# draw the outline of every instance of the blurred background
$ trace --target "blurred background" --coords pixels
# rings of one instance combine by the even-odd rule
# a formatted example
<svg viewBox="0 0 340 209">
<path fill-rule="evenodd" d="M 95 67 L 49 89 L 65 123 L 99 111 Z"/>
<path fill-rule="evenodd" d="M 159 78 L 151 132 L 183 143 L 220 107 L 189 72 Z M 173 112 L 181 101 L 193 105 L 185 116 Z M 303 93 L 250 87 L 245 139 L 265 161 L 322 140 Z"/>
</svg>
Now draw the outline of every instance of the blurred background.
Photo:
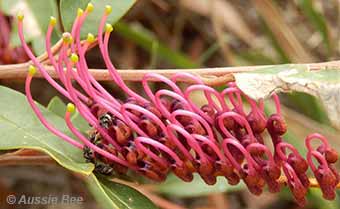
<svg viewBox="0 0 340 209">
<path fill-rule="evenodd" d="M 112 61 L 118 69 L 198 68 L 291 63 L 309 63 L 339 60 L 340 54 L 340 0 L 167 0 L 139 0 L 124 18 L 117 23 L 110 39 L 110 53 Z M 145 188 L 174 204 L 179 208 L 208 209 L 226 209 L 249 208 L 253 209 L 286 208 L 299 208 L 292 200 L 289 191 L 285 189 L 279 194 L 270 194 L 266 192 L 259 197 L 252 196 L 242 185 L 235 187 L 228 186 L 225 181 L 220 181 L 214 186 L 207 186 L 197 177 L 192 184 L 185 184 L 170 175 L 168 181 L 159 185 L 149 184 Z M 87 198 L 84 205 L 68 205 L 69 208 L 99 208 L 81 181 L 68 172 L 56 166 L 35 166 L 31 167 L 9 166 L 0 166 L 0 196 L 10 192 L 40 194 L 61 193 L 80 194 Z M 337 139 L 339 133 L 331 127 L 328 118 L 318 100 L 306 94 L 293 92 L 281 95 L 285 116 L 289 126 L 289 132 L 284 136 L 304 153 L 303 139 L 309 132 L 318 131 L 326 135 L 337 150 L 340 150 L 340 143 Z M 27 57 L 14 37 L 15 31 L 13 24 L 13 18 L 7 9 L 8 5 L 3 2 L 0 9 L 0 64 L 13 64 L 27 61 Z M 316 209 L 340 208 L 339 199 L 331 202 L 323 200 L 319 189 L 311 189 L 308 194 L 309 203 L 307 208 Z M 35 99 L 45 105 L 57 94 L 47 83 L 41 80 L 36 80 L 32 87 Z M 98 49 L 94 47 L 87 56 L 90 68 L 105 68 Z M 23 92 L 23 82 L 0 80 L 0 84 Z M 33 39 L 29 44 L 37 55 L 45 51 L 41 41 Z M 108 88 L 115 87 L 107 81 L 104 85 Z M 0 202 L 0 208 L 5 208 L 9 205 Z M 56 206 L 43 206 L 40 208 L 52 208 Z M 12 4 L 23 2 L 15 0 Z M 52 1 L 58 5 L 60 1 Z M 50 14 L 45 14 L 48 19 Z M 136 89 L 139 85 L 133 85 Z"/>
</svg>

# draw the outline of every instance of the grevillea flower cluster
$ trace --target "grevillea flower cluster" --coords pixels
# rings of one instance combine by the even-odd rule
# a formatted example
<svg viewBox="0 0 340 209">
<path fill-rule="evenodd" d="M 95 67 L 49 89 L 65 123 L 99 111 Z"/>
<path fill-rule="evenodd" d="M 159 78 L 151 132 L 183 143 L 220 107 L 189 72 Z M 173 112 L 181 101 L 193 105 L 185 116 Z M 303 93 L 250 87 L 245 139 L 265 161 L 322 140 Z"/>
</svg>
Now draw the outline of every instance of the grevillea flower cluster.
<svg viewBox="0 0 340 209">
<path fill-rule="evenodd" d="M 264 114 L 264 100 L 256 101 L 246 95 L 232 82 L 226 83 L 227 87 L 220 91 L 208 86 L 197 76 L 187 73 L 178 73 L 168 78 L 156 73 L 146 73 L 141 82 L 146 96 L 142 96 L 132 90 L 126 85 L 109 59 L 108 42 L 113 26 L 105 23 L 112 7 L 106 7 L 99 26 L 97 39 L 101 54 L 112 80 L 126 95 L 126 101 L 121 101 L 101 86 L 89 72 L 85 56 L 89 47 L 95 40 L 95 36 L 89 33 L 85 41 L 80 40 L 80 30 L 89 13 L 94 9 L 90 3 L 85 10 L 79 10 L 70 33 L 64 33 L 62 46 L 57 57 L 51 53 L 50 38 L 57 19 L 52 17 L 46 35 L 46 52 L 60 82 L 56 82 L 32 53 L 25 42 L 23 34 L 23 16 L 19 14 L 19 35 L 23 46 L 34 65 L 30 67 L 26 82 L 26 93 L 29 103 L 44 126 L 54 134 L 83 151 L 86 161 L 93 163 L 96 171 L 106 175 L 123 174 L 130 170 L 134 171 L 155 181 L 164 181 L 169 173 L 173 173 L 184 181 L 189 182 L 193 179 L 193 173 L 198 173 L 207 184 L 214 185 L 218 176 L 225 177 L 230 185 L 236 185 L 242 180 L 253 194 L 260 195 L 266 185 L 270 192 L 279 192 L 283 185 L 279 179 L 285 176 L 286 182 L 297 202 L 301 205 L 305 204 L 305 198 L 310 182 L 307 176 L 307 171 L 310 166 L 318 182 L 325 198 L 330 200 L 335 198 L 335 190 L 340 178 L 334 166 L 338 158 L 337 152 L 331 148 L 326 138 L 316 133 L 307 136 L 305 141 L 308 152 L 304 159 L 295 147 L 284 141 L 282 137 L 288 128 L 281 113 L 280 101 L 276 94 L 271 95 L 276 107 L 276 113 L 269 115 Z M 72 102 L 68 104 L 65 119 L 67 126 L 78 140 L 75 140 L 56 129 L 46 120 L 34 102 L 30 92 L 31 80 L 37 68 L 51 85 Z M 75 109 L 88 121 L 92 128 L 86 136 L 77 129 L 70 118 Z M 200 92 L 207 103 L 202 106 L 193 101 L 192 96 L 193 92 Z M 169 87 L 153 91 L 149 84 L 156 81 L 163 83 Z M 268 133 L 272 141 L 268 146 L 264 142 L 264 133 Z M 189 81 L 185 84 L 178 82 L 179 78 Z M 312 145 L 311 141 L 319 141 L 319 146 Z M 75 84 L 81 88 L 75 88 Z"/>
</svg>

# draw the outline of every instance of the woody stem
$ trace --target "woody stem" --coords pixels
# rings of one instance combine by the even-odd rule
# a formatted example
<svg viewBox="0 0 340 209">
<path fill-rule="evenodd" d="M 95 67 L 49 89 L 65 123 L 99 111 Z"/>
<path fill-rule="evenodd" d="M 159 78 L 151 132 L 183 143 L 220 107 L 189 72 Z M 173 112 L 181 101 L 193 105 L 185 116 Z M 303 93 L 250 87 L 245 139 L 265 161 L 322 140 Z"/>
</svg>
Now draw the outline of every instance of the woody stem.
<svg viewBox="0 0 340 209">
<path fill-rule="evenodd" d="M 233 74 L 234 73 L 246 72 L 250 72 L 265 67 L 270 67 L 269 65 L 267 66 L 253 66 L 231 67 L 206 68 L 188 69 L 147 69 L 149 70 L 141 69 L 142 70 L 134 69 L 118 70 L 119 75 L 121 76 L 124 81 L 141 81 L 143 77 L 146 73 L 150 73 L 154 72 L 162 75 L 166 77 L 169 77 L 179 72 L 186 72 L 194 74 L 198 76 L 203 80 L 206 85 L 212 86 L 216 86 L 224 84 L 235 80 Z M 28 62 L 27 63 L 8 65 L 0 65 L 0 80 L 20 80 L 24 81 L 26 77 L 27 73 L 27 68 L 32 63 Z M 329 68 L 334 69 L 340 69 L 340 61 L 332 61 L 330 62 L 315 63 L 305 64 L 300 64 L 305 66 L 311 70 L 320 70 Z M 110 81 L 111 79 L 109 72 L 105 69 L 89 69 L 89 71 L 94 77 L 98 81 Z M 45 68 L 52 78 L 58 79 L 58 77 L 52 66 L 44 64 Z M 187 78 L 178 78 L 179 81 L 183 81 L 190 82 Z M 42 78 L 41 74 L 37 72 L 36 78 Z"/>
</svg>

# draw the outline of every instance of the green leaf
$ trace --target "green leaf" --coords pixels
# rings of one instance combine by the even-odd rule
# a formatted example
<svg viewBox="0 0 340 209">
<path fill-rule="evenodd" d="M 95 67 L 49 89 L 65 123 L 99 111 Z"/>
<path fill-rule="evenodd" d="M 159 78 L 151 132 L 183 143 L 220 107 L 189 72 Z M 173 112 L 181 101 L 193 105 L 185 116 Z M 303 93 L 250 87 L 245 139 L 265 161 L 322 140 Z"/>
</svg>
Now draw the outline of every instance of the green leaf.
<svg viewBox="0 0 340 209">
<path fill-rule="evenodd" d="M 312 119 L 316 121 L 320 122 L 324 124 L 329 124 L 329 121 L 327 116 L 319 101 L 315 97 L 308 94 L 303 93 L 299 92 L 294 92 L 287 94 L 283 95 L 283 104 L 297 111 L 302 113 Z"/>
<path fill-rule="evenodd" d="M 48 110 L 63 118 L 65 114 L 66 110 L 66 106 L 64 102 L 57 96 L 56 96 L 52 98 L 49 103 L 47 107 Z"/>
<path fill-rule="evenodd" d="M 156 209 L 157 207 L 146 197 L 142 194 L 136 190 L 132 188 L 125 185 L 110 181 L 104 178 L 98 178 L 93 174 L 91 174 L 86 181 L 89 189 L 97 201 L 102 207 L 104 209 L 146 209 Z"/>
<path fill-rule="evenodd" d="M 91 14 L 90 13 L 82 27 L 81 36 L 86 38 L 87 33 L 97 34 L 100 21 L 101 18 L 104 13 L 105 6 L 108 5 L 112 6 L 112 13 L 108 17 L 107 22 L 112 23 L 116 22 L 132 7 L 136 0 L 118 0 L 120 1 L 114 0 L 77 0 L 79 1 L 72 0 L 60 0 L 60 6 L 61 16 L 64 28 L 66 31 L 70 31 L 75 18 L 77 13 L 77 9 L 80 8 L 85 9 L 88 3 L 90 2 L 94 5 L 94 9 Z"/>
<path fill-rule="evenodd" d="M 336 199 L 331 201 L 326 200 L 322 197 L 322 193 L 320 189 L 321 188 L 310 188 L 307 197 L 313 207 L 317 208 L 318 209 L 339 209 L 339 196 L 336 196 Z"/>
<path fill-rule="evenodd" d="M 191 60 L 185 55 L 180 52 L 172 50 L 165 45 L 159 42 L 151 33 L 151 32 L 144 28 L 139 25 L 129 25 L 121 21 L 115 24 L 115 29 L 119 34 L 128 39 L 134 42 L 141 47 L 151 53 L 154 50 L 157 55 L 163 59 L 169 62 L 177 67 L 184 68 L 192 68 L 199 66 Z M 152 49 L 155 44 L 158 45 L 156 49 Z"/>
<path fill-rule="evenodd" d="M 78 129 L 79 130 L 83 133 L 87 133 L 91 128 L 88 122 L 82 117 L 78 111 L 76 111 L 72 117 L 71 119 L 74 124 Z"/>
<path fill-rule="evenodd" d="M 254 99 L 265 98 L 269 96 L 272 92 L 289 91 L 296 91 L 306 93 L 317 97 L 323 105 L 332 124 L 338 129 L 340 129 L 340 122 L 338 119 L 340 116 L 340 110 L 338 107 L 340 104 L 338 97 L 338 93 L 340 90 L 340 71 L 337 69 L 333 69 L 329 68 L 317 70 L 310 70 L 308 65 L 298 64 L 291 64 L 287 65 L 280 65 L 265 67 L 254 71 L 234 74 L 237 84 L 241 90 Z"/>
<path fill-rule="evenodd" d="M 54 96 L 50 101 L 47 108 L 49 110 L 62 118 L 64 118 L 66 110 L 66 105 L 58 96 Z M 71 119 L 74 124 L 77 128 L 79 130 L 84 133 L 86 133 L 90 128 L 89 123 L 80 115 L 78 111 L 77 111 L 72 115 Z"/>
<path fill-rule="evenodd" d="M 82 155 L 82 151 L 76 148 L 49 132 L 39 121 L 27 102 L 24 95 L 8 88 L 0 86 L 0 135 L 2 136 L 2 140 L 0 140 L 0 150 L 7 150 L 23 148 L 28 148 L 42 151 L 48 154 L 62 166 L 70 170 L 87 175 L 91 173 L 94 168 L 92 164 L 86 163 Z M 59 130 L 67 133 L 67 128 L 63 119 L 40 105 L 38 105 L 45 118 Z"/>
<path fill-rule="evenodd" d="M 1 0 L 1 8 L 7 15 L 16 16 L 18 12 L 22 12 L 25 16 L 24 21 L 24 31 L 26 43 L 27 42 L 33 41 L 33 47 L 34 51 L 38 54 L 44 51 L 44 49 L 45 35 L 49 24 L 50 18 L 48 17 L 53 16 L 58 17 L 57 5 L 55 0 Z M 20 45 L 20 42 L 17 31 L 17 26 L 16 17 L 15 20 L 11 34 L 11 43 L 14 47 Z M 57 42 L 58 38 L 57 34 L 61 32 L 56 27 L 56 33 L 53 34 L 52 38 L 52 42 Z"/>
<path fill-rule="evenodd" d="M 45 42 L 45 37 L 36 37 L 31 40 L 31 44 L 32 48 L 36 55 L 40 55 L 44 53 L 46 51 Z M 56 37 L 53 41 L 52 39 L 53 44 L 56 43 L 57 38 Z"/>
<path fill-rule="evenodd" d="M 227 181 L 224 177 L 218 177 L 216 184 L 211 186 L 206 184 L 200 177 L 199 175 L 195 174 L 192 182 L 184 182 L 174 175 L 169 175 L 166 181 L 156 187 L 156 191 L 163 194 L 168 195 L 179 197 L 196 197 L 201 196 L 208 195 L 212 193 L 216 193 L 236 191 L 243 190 L 246 186 L 242 183 L 237 184 L 239 185 L 233 186 L 229 185 Z"/>
</svg>

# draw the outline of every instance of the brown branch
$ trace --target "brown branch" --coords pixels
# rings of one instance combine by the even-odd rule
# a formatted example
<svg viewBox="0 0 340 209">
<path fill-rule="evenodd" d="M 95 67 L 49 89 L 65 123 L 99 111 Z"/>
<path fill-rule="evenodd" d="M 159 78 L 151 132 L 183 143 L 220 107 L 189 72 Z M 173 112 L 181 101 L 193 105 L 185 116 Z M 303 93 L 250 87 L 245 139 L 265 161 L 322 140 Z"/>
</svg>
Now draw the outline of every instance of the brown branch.
<svg viewBox="0 0 340 209">
<path fill-rule="evenodd" d="M 56 164 L 56 162 L 49 156 L 39 151 L 31 149 L 20 149 L 15 151 L 0 155 L 0 166 L 4 166 L 23 165 L 41 165 L 52 164 Z"/>
<path fill-rule="evenodd" d="M 212 207 L 216 209 L 227 209 L 231 208 L 227 199 L 225 195 L 226 194 L 220 193 L 214 193 L 210 195 L 209 194 L 208 201 L 209 199 L 212 204 Z"/>
<path fill-rule="evenodd" d="M 31 149 L 21 148 L 23 149 L 15 150 L 16 151 L 5 153 L 7 154 L 0 155 L 0 159 L 4 157 L 13 156 L 39 156 L 46 155 L 42 152 L 37 150 Z"/>
<path fill-rule="evenodd" d="M 188 69 L 151 69 L 147 70 L 143 69 L 134 69 L 118 70 L 118 72 L 121 76 L 123 80 L 128 81 L 141 81 L 144 75 L 147 73 L 153 72 L 169 77 L 174 74 L 180 72 L 185 72 L 194 74 L 202 78 L 203 81 L 208 85 L 213 86 L 217 86 L 223 84 L 230 81 L 234 81 L 233 73 L 248 72 L 265 67 L 271 67 L 268 65 L 266 66 L 253 66 L 231 67 L 206 68 Z M 0 80 L 25 80 L 27 73 L 27 69 L 30 63 L 27 63 L 11 65 L 0 65 Z M 305 64 L 303 64 L 311 70 L 320 70 L 328 68 L 333 68 L 340 69 L 340 61 L 333 61 L 329 62 Z M 101 81 L 110 81 L 112 80 L 107 70 L 105 69 L 89 69 L 89 72 L 93 75 L 96 80 Z M 46 70 L 53 78 L 58 79 L 58 78 L 52 66 L 48 65 L 44 65 Z M 42 74 L 37 73 L 36 78 L 42 78 Z M 184 81 L 188 82 L 188 80 L 178 80 L 180 81 Z"/>
<path fill-rule="evenodd" d="M 0 160 L 0 166 L 5 166 L 30 165 L 39 165 L 56 164 L 56 163 L 53 159 L 48 156 L 44 155 L 40 155 L 42 156 L 9 156 L 1 157 Z"/>
</svg>

